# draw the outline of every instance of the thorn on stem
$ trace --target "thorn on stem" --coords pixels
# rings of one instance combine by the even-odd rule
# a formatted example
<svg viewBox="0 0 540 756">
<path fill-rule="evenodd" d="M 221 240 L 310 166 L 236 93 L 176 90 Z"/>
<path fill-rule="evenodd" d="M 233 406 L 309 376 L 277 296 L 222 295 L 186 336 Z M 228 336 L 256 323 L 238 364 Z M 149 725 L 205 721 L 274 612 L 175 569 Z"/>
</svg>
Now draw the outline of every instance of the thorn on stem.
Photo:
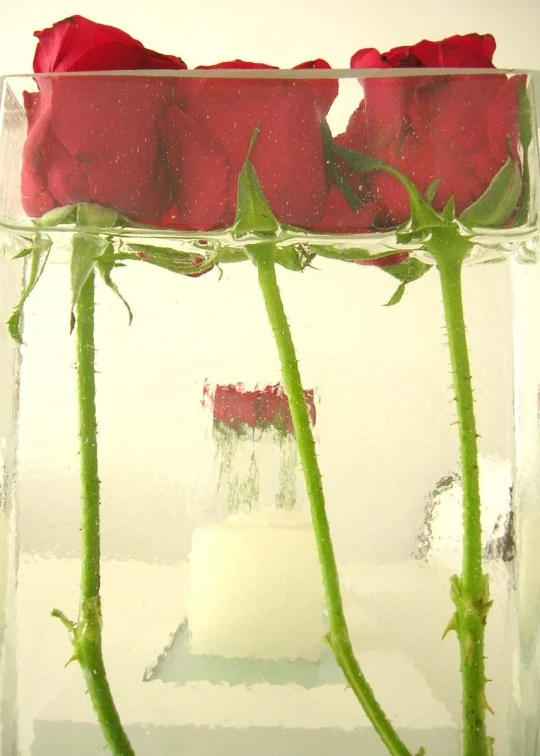
<svg viewBox="0 0 540 756">
<path fill-rule="evenodd" d="M 442 635 L 441 640 L 444 640 L 447 635 L 452 631 L 455 631 L 457 634 L 458 628 L 457 621 L 457 617 L 456 613 L 454 613 L 448 623 Z"/>
<path fill-rule="evenodd" d="M 56 618 L 60 620 L 65 627 L 66 627 L 70 633 L 74 630 L 75 624 L 69 620 L 63 612 L 57 609 L 52 609 L 51 616 Z"/>
<path fill-rule="evenodd" d="M 68 660 L 64 666 L 64 668 L 67 668 L 71 663 L 76 661 L 78 660 L 76 654 L 74 653 Z"/>
</svg>

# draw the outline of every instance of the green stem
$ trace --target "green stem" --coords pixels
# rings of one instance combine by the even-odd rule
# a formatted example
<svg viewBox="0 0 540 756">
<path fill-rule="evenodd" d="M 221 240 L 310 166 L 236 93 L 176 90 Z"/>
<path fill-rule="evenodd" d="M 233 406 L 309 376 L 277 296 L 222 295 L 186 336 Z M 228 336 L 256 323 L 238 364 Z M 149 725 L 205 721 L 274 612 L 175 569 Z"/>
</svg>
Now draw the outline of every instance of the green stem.
<svg viewBox="0 0 540 756">
<path fill-rule="evenodd" d="M 330 630 L 327 640 L 346 679 L 376 731 L 392 756 L 410 756 L 410 752 L 401 740 L 377 701 L 372 690 L 362 672 L 353 652 L 343 607 L 336 561 L 327 515 L 321 475 L 294 346 L 288 322 L 285 313 L 276 277 L 272 247 L 261 245 L 256 261 L 259 281 L 280 360 L 284 387 L 287 395 L 307 490 L 328 610 Z"/>
<path fill-rule="evenodd" d="M 488 581 L 482 570 L 482 537 L 477 435 L 472 384 L 467 342 L 462 293 L 462 272 L 463 262 L 469 250 L 469 242 L 459 237 L 458 232 L 443 229 L 434 231 L 432 239 L 427 246 L 435 257 L 439 271 L 458 419 L 463 493 L 463 553 L 461 578 L 452 578 L 452 595 L 456 608 L 454 627 L 457 631 L 460 647 L 463 700 L 463 756 L 488 756 L 491 752 L 490 740 L 486 734 L 485 714 L 487 705 L 485 694 L 484 634 L 487 615 L 490 606 Z"/>
<path fill-rule="evenodd" d="M 82 545 L 79 614 L 77 624 L 70 623 L 58 609 L 53 612 L 69 628 L 74 650 L 73 660 L 79 661 L 90 697 L 105 739 L 113 756 L 134 756 L 134 752 L 122 725 L 111 694 L 104 663 L 102 649 L 100 585 L 100 483 L 98 475 L 97 428 L 95 400 L 94 333 L 94 273 L 91 272 L 82 288 L 77 305 L 76 336 L 79 421 L 81 495 L 81 531 Z"/>
</svg>

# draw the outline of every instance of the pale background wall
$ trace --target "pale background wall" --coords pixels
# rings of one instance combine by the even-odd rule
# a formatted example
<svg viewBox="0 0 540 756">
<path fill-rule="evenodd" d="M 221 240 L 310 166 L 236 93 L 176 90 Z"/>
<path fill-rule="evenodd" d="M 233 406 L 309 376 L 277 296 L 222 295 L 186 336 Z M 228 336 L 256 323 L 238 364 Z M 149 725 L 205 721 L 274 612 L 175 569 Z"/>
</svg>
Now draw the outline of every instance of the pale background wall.
<svg viewBox="0 0 540 756">
<path fill-rule="evenodd" d="M 153 558 L 164 548 L 170 560 L 185 553 L 187 535 L 181 519 L 211 495 L 211 488 L 193 478 L 187 488 L 182 476 L 196 445 L 180 433 L 187 422 L 197 423 L 199 390 L 213 368 L 204 362 L 204 346 L 194 333 L 190 314 L 198 308 L 197 325 L 208 338 L 215 335 L 213 323 L 221 325 L 223 337 L 212 342 L 229 366 L 215 371 L 216 381 L 256 379 L 278 380 L 272 352 L 262 353 L 259 327 L 266 328 L 252 287 L 249 298 L 227 295 L 208 280 L 180 282 L 160 272 L 147 271 L 144 280 L 138 271 L 120 274 L 128 296 L 139 309 L 135 327 L 126 335 L 124 313 L 103 294 L 103 329 L 112 339 L 101 342 L 101 367 L 116 356 L 115 369 L 99 378 L 104 494 L 112 504 L 104 509 L 106 549 L 111 555 Z M 342 468 L 339 448 L 328 441 L 321 451 L 338 532 L 354 531 L 367 559 L 379 550 L 392 520 L 404 555 L 410 551 L 419 526 L 424 494 L 455 464 L 456 450 L 449 396 L 438 295 L 433 278 L 420 282 L 397 313 L 378 308 L 392 293 L 393 283 L 377 270 L 336 273 L 335 284 L 343 287 L 334 321 L 344 323 L 361 297 L 371 299 L 371 321 L 360 352 L 351 354 L 350 339 L 358 334 L 340 330 L 341 340 L 327 333 L 326 376 L 320 372 L 320 334 L 314 324 L 296 326 L 308 384 L 320 387 L 323 409 L 319 426 L 320 437 L 334 438 L 339 423 L 348 430 L 339 437 L 344 450 L 359 442 L 358 465 L 374 474 L 360 478 L 354 458 Z M 48 2 L 25 0 L 5 7 L 0 32 L 0 72 L 30 71 L 35 43 L 31 33 L 75 12 L 122 28 L 151 48 L 181 55 L 190 66 L 238 57 L 289 66 L 314 57 L 325 57 L 334 67 L 346 67 L 351 54 L 361 47 L 377 46 L 382 50 L 401 44 L 473 31 L 493 33 L 498 41 L 497 64 L 502 67 L 540 68 L 540 3 L 536 1 L 456 0 L 361 3 L 352 0 L 256 3 L 246 0 L 187 3 L 171 2 Z M 23 386 L 25 409 L 22 416 L 21 481 L 23 543 L 29 550 L 77 553 L 77 459 L 74 447 L 75 418 L 72 343 L 63 329 L 68 305 L 67 280 L 59 270 L 48 275 L 30 307 L 35 319 L 29 326 L 24 376 L 35 376 Z M 486 392 L 486 403 L 479 402 L 485 454 L 510 454 L 510 311 L 504 271 L 485 269 L 485 275 L 472 275 L 468 299 L 478 364 Z M 346 400 L 362 403 L 362 429 L 347 427 L 347 404 L 340 395 L 337 362 L 346 353 L 351 376 L 368 381 L 371 394 Z M 189 397 L 174 384 L 188 350 L 199 371 L 200 386 Z M 243 323 L 245 342 L 234 353 L 224 348 L 225 326 Z M 178 317 L 173 329 L 152 330 L 144 321 L 144 308 L 163 325 Z M 387 398 L 397 392 L 408 399 L 392 410 Z M 186 317 L 190 332 L 179 348 L 179 331 Z M 310 293 L 311 306 L 326 297 L 325 289 Z M 137 338 L 145 337 L 148 351 L 141 359 Z M 401 428 L 390 441 L 394 411 Z M 388 542 L 383 558 L 396 557 L 395 546 Z M 375 441 L 373 433 L 383 423 L 386 432 Z M 414 498 L 414 502 L 399 500 L 405 490 Z M 395 376 L 387 365 L 390 354 L 395 361 Z M 144 439 L 132 434 L 136 427 L 144 428 Z M 202 296 L 208 296 L 208 307 L 199 309 Z M 155 391 L 156 365 L 159 372 L 159 391 Z M 415 340 L 400 341 L 406 333 L 415 335 Z M 306 279 L 313 284 L 318 276 L 310 272 Z M 312 317 L 325 315 L 316 305 Z"/>
<path fill-rule="evenodd" d="M 239 57 L 249 60 L 264 60 L 285 67 L 316 57 L 325 57 L 335 67 L 346 67 L 353 52 L 362 47 L 372 46 L 384 48 L 415 42 L 424 37 L 438 39 L 451 34 L 475 31 L 492 33 L 498 41 L 497 64 L 502 67 L 540 68 L 540 3 L 536 0 L 429 0 L 308 0 L 276 0 L 270 3 L 245 0 L 182 2 L 178 0 L 156 0 L 150 3 L 139 0 L 118 0 L 114 3 L 104 0 L 51 0 L 47 3 L 36 0 L 4 0 L 2 4 L 2 22 L 0 30 L 0 69 L 4 74 L 30 71 L 34 47 L 31 33 L 67 16 L 77 13 L 124 29 L 148 46 L 163 52 L 179 54 L 191 66 Z"/>
</svg>

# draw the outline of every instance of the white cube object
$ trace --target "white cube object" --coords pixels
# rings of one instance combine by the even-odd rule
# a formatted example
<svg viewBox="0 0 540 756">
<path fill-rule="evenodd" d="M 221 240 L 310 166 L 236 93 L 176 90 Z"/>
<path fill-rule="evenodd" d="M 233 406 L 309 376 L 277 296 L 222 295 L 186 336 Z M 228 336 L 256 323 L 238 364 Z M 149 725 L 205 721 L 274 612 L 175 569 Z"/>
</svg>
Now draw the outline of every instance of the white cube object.
<svg viewBox="0 0 540 756">
<path fill-rule="evenodd" d="M 227 658 L 250 658 L 268 660 L 318 660 L 322 648 L 324 599 L 320 571 L 312 526 L 305 516 L 294 511 L 270 509 L 230 518 L 222 524 L 198 527 L 194 530 L 190 558 L 190 592 L 188 610 L 191 652 L 196 655 L 216 655 Z"/>
</svg>

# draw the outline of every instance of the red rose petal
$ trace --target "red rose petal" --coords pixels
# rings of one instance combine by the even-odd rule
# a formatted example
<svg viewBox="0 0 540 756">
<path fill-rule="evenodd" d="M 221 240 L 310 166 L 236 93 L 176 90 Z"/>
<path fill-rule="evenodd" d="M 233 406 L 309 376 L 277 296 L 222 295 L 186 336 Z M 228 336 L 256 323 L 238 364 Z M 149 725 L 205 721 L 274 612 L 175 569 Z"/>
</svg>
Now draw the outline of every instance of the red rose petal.
<svg viewBox="0 0 540 756">
<path fill-rule="evenodd" d="M 34 60 L 34 72 L 39 73 L 58 72 L 154 69 L 182 69 L 187 68 L 182 60 L 174 56 L 165 56 L 145 48 L 141 43 L 122 31 L 113 27 L 95 23 L 80 16 L 73 16 L 55 24 L 50 28 L 34 33 L 39 41 Z"/>
<path fill-rule="evenodd" d="M 168 175 L 173 186 L 181 221 L 186 227 L 201 230 L 208 230 L 228 224 L 233 221 L 228 206 L 230 176 L 226 155 L 220 148 L 205 132 L 200 121 L 195 119 L 175 106 L 171 106 L 161 121 L 159 128 Z"/>
</svg>

